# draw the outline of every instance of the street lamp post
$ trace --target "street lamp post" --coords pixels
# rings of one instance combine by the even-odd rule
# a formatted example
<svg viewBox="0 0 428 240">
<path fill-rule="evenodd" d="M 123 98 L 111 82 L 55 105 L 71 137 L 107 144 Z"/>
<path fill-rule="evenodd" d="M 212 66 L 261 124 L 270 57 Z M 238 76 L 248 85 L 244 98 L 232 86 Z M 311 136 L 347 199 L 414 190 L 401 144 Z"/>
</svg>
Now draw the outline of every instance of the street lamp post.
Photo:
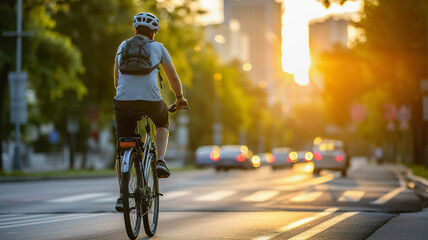
<svg viewBox="0 0 428 240">
<path fill-rule="evenodd" d="M 28 76 L 26 72 L 21 72 L 22 40 L 22 36 L 31 36 L 34 34 L 31 32 L 22 32 L 22 0 L 17 0 L 17 28 L 16 32 L 3 32 L 1 35 L 11 37 L 16 37 L 17 41 L 16 52 L 16 72 L 10 72 L 8 76 L 10 88 L 11 116 L 11 122 L 15 123 L 15 127 L 16 141 L 14 151 L 13 170 L 22 170 L 21 162 L 21 158 L 20 143 L 21 139 L 20 128 L 20 124 L 25 124 L 27 121 L 26 90 L 26 85 Z"/>
</svg>

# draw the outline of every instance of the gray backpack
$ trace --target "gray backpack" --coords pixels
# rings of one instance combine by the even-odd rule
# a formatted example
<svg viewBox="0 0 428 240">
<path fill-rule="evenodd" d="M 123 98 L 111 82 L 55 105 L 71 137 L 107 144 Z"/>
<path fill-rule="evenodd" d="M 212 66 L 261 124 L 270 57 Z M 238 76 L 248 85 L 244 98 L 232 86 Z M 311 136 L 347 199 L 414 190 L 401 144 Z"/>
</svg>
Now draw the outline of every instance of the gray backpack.
<svg viewBox="0 0 428 240">
<path fill-rule="evenodd" d="M 150 53 L 149 44 L 154 41 L 145 38 L 137 35 L 127 40 L 123 46 L 120 53 L 117 55 L 121 54 L 121 60 L 119 65 L 119 69 L 121 73 L 125 74 L 138 75 L 143 75 L 147 74 L 151 72 L 158 67 L 158 63 L 153 67 L 150 58 Z"/>
</svg>

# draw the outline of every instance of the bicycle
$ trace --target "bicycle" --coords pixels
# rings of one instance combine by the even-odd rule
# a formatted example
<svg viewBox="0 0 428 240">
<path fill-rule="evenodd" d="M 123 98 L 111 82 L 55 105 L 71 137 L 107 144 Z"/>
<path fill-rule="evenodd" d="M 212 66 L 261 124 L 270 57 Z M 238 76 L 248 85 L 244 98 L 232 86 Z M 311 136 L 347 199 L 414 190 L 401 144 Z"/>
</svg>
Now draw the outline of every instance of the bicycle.
<svg viewBox="0 0 428 240">
<path fill-rule="evenodd" d="M 143 217 L 143 222 L 145 233 L 150 237 L 154 236 L 156 232 L 159 214 L 159 196 L 163 196 L 159 191 L 158 178 L 155 170 L 156 166 L 156 148 L 150 127 L 149 118 L 146 113 L 137 111 L 131 111 L 128 116 L 138 122 L 135 137 L 123 137 L 119 138 L 119 145 L 121 149 L 121 155 L 122 159 L 121 166 L 121 184 L 123 199 L 123 210 L 125 226 L 127 234 L 130 239 L 137 239 L 141 226 L 141 217 Z M 144 143 L 140 134 L 140 121 L 145 118 L 146 120 L 145 128 L 146 132 Z M 173 104 L 168 107 L 168 112 L 175 112 L 177 107 Z"/>
</svg>

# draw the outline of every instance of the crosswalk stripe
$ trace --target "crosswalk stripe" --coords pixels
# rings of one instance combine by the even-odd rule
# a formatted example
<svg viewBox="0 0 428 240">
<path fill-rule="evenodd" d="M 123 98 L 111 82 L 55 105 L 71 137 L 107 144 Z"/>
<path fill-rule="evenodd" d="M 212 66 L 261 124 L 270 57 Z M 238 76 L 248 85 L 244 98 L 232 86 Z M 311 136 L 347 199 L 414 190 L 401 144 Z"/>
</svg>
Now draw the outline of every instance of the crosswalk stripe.
<svg viewBox="0 0 428 240">
<path fill-rule="evenodd" d="M 364 196 L 365 192 L 363 191 L 345 191 L 338 200 L 340 202 L 356 202 L 360 201 L 360 199 Z"/>
<path fill-rule="evenodd" d="M 0 219 L 0 224 L 2 224 L 1 222 L 9 222 L 17 220 L 22 220 L 30 218 L 32 218 L 40 216 L 45 216 L 43 215 L 30 215 L 20 214 L 22 215 L 17 215 L 8 217 L 6 218 L 2 218 Z M 2 215 L 1 217 L 3 217 Z"/>
<path fill-rule="evenodd" d="M 165 195 L 160 198 L 162 200 L 169 200 L 184 196 L 188 195 L 189 193 L 190 195 L 190 191 L 170 191 L 172 192 L 168 192 L 164 194 Z"/>
<path fill-rule="evenodd" d="M 196 201 L 218 201 L 230 196 L 236 193 L 236 191 L 217 191 L 195 198 Z"/>
<path fill-rule="evenodd" d="M 103 192 L 105 193 L 89 193 L 71 196 L 53 199 L 47 201 L 47 202 L 52 203 L 67 203 L 79 201 L 86 200 L 94 198 L 98 198 L 109 195 L 112 193 L 107 193 Z"/>
<path fill-rule="evenodd" d="M 17 224 L 35 223 L 49 220 L 59 220 L 70 217 L 66 215 L 46 215 L 39 217 L 34 215 L 32 219 L 22 220 L 13 221 L 7 222 L 0 224 L 0 227 L 5 227 Z M 72 216 L 81 216 L 85 214 L 83 214 L 75 214 Z"/>
<path fill-rule="evenodd" d="M 315 200 L 320 197 L 323 193 L 324 192 L 318 191 L 304 191 L 302 192 L 301 192 L 296 196 L 290 199 L 291 202 L 311 202 Z"/>
<path fill-rule="evenodd" d="M 259 191 L 241 199 L 242 201 L 251 202 L 259 202 L 266 201 L 274 197 L 279 194 L 279 191 Z"/>
<path fill-rule="evenodd" d="M 344 220 L 357 214 L 359 213 L 357 212 L 346 212 L 324 222 L 300 234 L 293 237 L 294 238 L 289 238 L 289 240 L 305 240 L 310 238 L 319 233 L 336 224 Z"/>
<path fill-rule="evenodd" d="M 387 202 L 396 196 L 401 192 L 405 190 L 407 188 L 403 187 L 399 187 L 391 191 L 377 199 L 377 200 L 370 202 L 370 204 L 374 204 L 379 205 L 383 204 Z"/>
<path fill-rule="evenodd" d="M 15 224 L 9 225 L 5 225 L 1 226 L 0 224 L 0 229 L 8 228 L 25 226 L 32 225 L 47 223 L 54 222 L 71 220 L 80 219 L 105 215 L 108 213 L 103 213 L 101 214 L 74 214 L 71 216 L 62 216 L 62 218 L 54 217 L 56 218 L 51 218 L 43 220 L 39 220 L 31 222 L 23 222 Z"/>
</svg>

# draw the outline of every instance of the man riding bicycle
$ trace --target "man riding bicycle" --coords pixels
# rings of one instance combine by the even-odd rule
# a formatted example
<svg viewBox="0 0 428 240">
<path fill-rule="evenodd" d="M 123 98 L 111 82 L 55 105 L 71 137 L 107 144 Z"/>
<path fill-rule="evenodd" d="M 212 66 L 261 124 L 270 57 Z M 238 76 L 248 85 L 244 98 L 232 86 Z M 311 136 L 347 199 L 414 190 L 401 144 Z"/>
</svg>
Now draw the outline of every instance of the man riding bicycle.
<svg viewBox="0 0 428 240">
<path fill-rule="evenodd" d="M 114 98 L 114 106 L 116 125 L 116 132 L 117 138 L 134 136 L 137 122 L 129 117 L 129 110 L 145 112 L 152 120 L 156 127 L 155 133 L 156 137 L 157 156 L 156 171 L 159 178 L 165 178 L 169 177 L 170 173 L 164 158 L 168 140 L 169 132 L 169 115 L 166 104 L 160 94 L 160 89 L 158 84 L 157 77 L 159 71 L 158 64 L 161 64 L 168 79 L 170 86 L 176 97 L 175 104 L 178 110 L 187 106 L 187 101 L 183 95 L 181 82 L 177 74 L 169 54 L 163 45 L 153 40 L 155 35 L 159 29 L 159 21 L 156 16 L 150 13 L 142 12 L 136 15 L 133 20 L 133 25 L 135 29 L 135 36 L 122 42 L 118 48 L 115 59 L 114 72 L 114 85 L 116 89 L 116 95 Z M 152 63 L 148 73 L 141 74 L 142 71 L 135 71 L 129 67 L 135 65 L 137 69 L 142 60 Z M 118 148 L 116 163 L 116 169 L 120 186 L 120 149 Z M 116 203 L 116 210 L 123 211 L 122 192 Z M 137 56 L 134 55 L 135 62 L 132 62 L 132 49 L 136 46 L 139 48 Z"/>
</svg>

